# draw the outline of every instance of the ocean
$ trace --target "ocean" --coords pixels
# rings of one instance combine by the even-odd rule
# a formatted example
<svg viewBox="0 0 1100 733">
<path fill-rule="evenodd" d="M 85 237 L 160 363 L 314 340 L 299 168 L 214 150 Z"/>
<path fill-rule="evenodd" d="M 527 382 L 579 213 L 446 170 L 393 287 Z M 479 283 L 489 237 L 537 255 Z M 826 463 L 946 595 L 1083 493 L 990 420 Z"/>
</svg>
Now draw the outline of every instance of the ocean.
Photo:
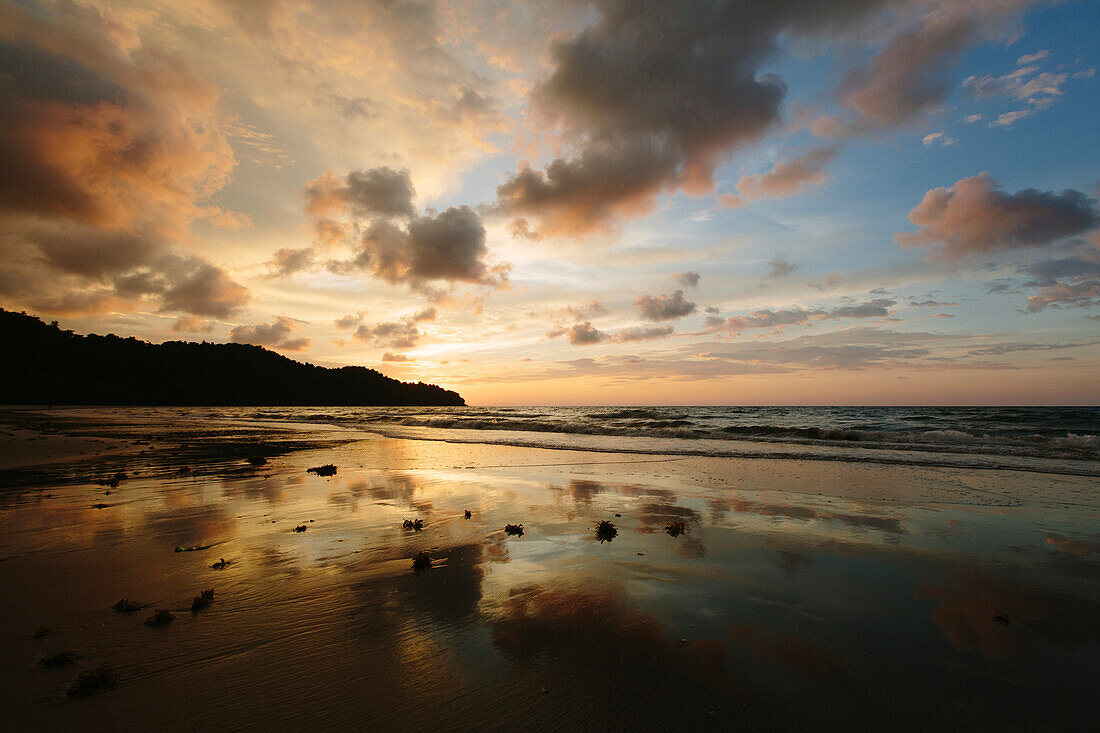
<svg viewBox="0 0 1100 733">
<path fill-rule="evenodd" d="M 321 423 L 370 431 L 393 437 L 619 453 L 806 459 L 977 468 L 996 468 L 1100 476 L 1100 407 L 807 407 L 649 406 L 645 407 L 522 407 L 234 408 L 212 411 L 199 408 L 178 408 L 210 418 Z"/>
</svg>

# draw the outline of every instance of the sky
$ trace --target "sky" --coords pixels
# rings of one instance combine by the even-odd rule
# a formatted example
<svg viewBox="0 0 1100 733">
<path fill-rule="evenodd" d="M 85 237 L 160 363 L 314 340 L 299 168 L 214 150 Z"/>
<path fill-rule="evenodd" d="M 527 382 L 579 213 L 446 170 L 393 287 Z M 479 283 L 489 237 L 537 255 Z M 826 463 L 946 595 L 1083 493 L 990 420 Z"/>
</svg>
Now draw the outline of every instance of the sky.
<svg viewBox="0 0 1100 733">
<path fill-rule="evenodd" d="M 1100 3 L 1016 0 L 800 0 L 649 3 L 631 0 L 162 0 L 101 2 L 0 0 L 0 305 L 83 333 L 259 344 L 295 359 L 326 366 L 365 365 L 397 379 L 438 383 L 479 404 L 1100 404 L 1100 53 Z"/>
</svg>

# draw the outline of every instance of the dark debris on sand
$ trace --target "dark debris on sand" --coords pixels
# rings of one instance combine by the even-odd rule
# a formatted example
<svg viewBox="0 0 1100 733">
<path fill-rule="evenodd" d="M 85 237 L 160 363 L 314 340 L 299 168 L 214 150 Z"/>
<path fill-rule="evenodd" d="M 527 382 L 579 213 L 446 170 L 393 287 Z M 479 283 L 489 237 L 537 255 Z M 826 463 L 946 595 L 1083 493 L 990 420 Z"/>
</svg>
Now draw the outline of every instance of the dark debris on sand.
<svg viewBox="0 0 1100 733">
<path fill-rule="evenodd" d="M 151 627 L 161 627 L 169 624 L 177 618 L 168 609 L 159 609 L 143 623 L 145 625 Z"/>
<path fill-rule="evenodd" d="M 129 477 L 123 472 L 118 472 L 106 479 L 101 479 L 97 481 L 98 485 L 117 489 L 121 481 L 126 479 Z"/>
<path fill-rule="evenodd" d="M 232 563 L 232 561 L 228 561 L 224 558 L 219 558 L 219 560 L 211 565 L 212 569 L 220 570 L 224 569 Z"/>
<path fill-rule="evenodd" d="M 684 521 L 674 521 L 666 524 L 665 528 L 665 532 L 674 538 L 686 533 L 686 527 Z"/>
<path fill-rule="evenodd" d="M 267 465 L 268 461 L 265 457 L 256 455 L 257 456 L 251 456 L 246 459 L 249 464 L 254 467 L 259 467 Z"/>
<path fill-rule="evenodd" d="M 191 613 L 195 614 L 207 608 L 212 604 L 214 597 L 214 590 L 212 589 L 200 591 L 200 595 L 194 597 L 191 606 Z"/>
<path fill-rule="evenodd" d="M 403 529 L 414 531 L 421 531 L 425 525 L 423 520 L 419 518 L 413 520 L 405 519 L 402 525 Z"/>
<path fill-rule="evenodd" d="M 120 613 L 130 614 L 147 607 L 148 604 L 143 604 L 124 598 L 112 605 L 112 609 Z"/>
<path fill-rule="evenodd" d="M 432 558 L 429 553 L 422 551 L 414 555 L 412 566 L 415 571 L 419 572 L 428 569 L 432 567 Z"/>
<path fill-rule="evenodd" d="M 308 529 L 307 525 L 298 525 L 294 527 L 293 531 L 297 533 L 305 532 Z"/>
<path fill-rule="evenodd" d="M 63 666 L 71 664 L 75 661 L 76 657 L 75 653 L 69 650 L 65 650 L 54 654 L 45 655 L 40 658 L 37 664 L 41 666 L 51 667 L 56 666 Z"/>
<path fill-rule="evenodd" d="M 605 520 L 598 522 L 595 528 L 596 536 L 601 543 L 612 541 L 618 534 L 617 529 L 613 523 L 608 520 Z"/>
<path fill-rule="evenodd" d="M 337 466 L 330 464 L 320 466 L 307 468 L 307 473 L 315 473 L 316 475 L 326 477 L 335 475 L 337 472 Z"/>
<path fill-rule="evenodd" d="M 506 524 L 504 530 L 507 535 L 512 536 L 524 536 L 524 529 L 522 524 Z"/>
<path fill-rule="evenodd" d="M 36 630 L 32 636 L 34 640 L 40 639 L 54 632 L 54 628 L 44 625 L 42 625 Z"/>
<path fill-rule="evenodd" d="M 472 515 L 471 511 L 469 510 L 465 510 L 464 514 L 464 518 L 466 519 L 470 519 Z"/>
<path fill-rule="evenodd" d="M 103 666 L 99 668 L 82 672 L 67 690 L 67 696 L 75 698 L 82 697 L 99 692 L 117 682 L 117 675 Z"/>
<path fill-rule="evenodd" d="M 187 552 L 200 551 L 208 549 L 214 545 L 205 545 L 203 546 L 176 546 L 174 551 L 178 553 L 179 552 Z"/>
<path fill-rule="evenodd" d="M 993 622 L 1003 626 L 1007 626 L 1011 624 L 1011 620 L 1008 614 L 1000 612 L 995 612 L 992 616 Z"/>
</svg>

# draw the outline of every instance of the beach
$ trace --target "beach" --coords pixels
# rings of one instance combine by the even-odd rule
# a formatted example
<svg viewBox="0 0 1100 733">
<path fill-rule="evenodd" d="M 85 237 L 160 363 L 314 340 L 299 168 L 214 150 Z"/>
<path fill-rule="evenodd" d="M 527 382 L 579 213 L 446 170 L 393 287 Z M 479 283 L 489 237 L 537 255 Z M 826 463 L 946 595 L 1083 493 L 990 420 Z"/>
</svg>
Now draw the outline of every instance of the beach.
<svg viewBox="0 0 1100 733">
<path fill-rule="evenodd" d="M 666 446 L 676 435 L 523 430 L 515 421 L 473 436 L 470 422 L 431 425 L 419 417 L 362 423 L 331 412 L 195 408 L 57 409 L 0 409 L 0 569 L 5 717 L 11 730 L 195 730 L 200 728 L 529 729 L 931 728 L 1082 729 L 1100 716 L 1095 694 L 1100 658 L 1100 481 L 1097 461 L 1076 444 L 1032 450 L 1024 438 L 984 451 L 934 451 L 918 441 L 885 448 L 843 444 L 832 434 L 809 446 L 784 433 L 780 443 Z M 82 671 L 107 669 L 110 682 L 87 695 L 66 694 Z M 160 608 L 176 619 L 158 628 L 143 623 Z M 72 651 L 72 663 L 42 666 L 42 657 Z M 214 601 L 192 613 L 192 599 L 210 588 Z M 143 606 L 128 614 L 111 608 L 123 598 Z M 334 476 L 307 472 L 330 464 Z"/>
</svg>

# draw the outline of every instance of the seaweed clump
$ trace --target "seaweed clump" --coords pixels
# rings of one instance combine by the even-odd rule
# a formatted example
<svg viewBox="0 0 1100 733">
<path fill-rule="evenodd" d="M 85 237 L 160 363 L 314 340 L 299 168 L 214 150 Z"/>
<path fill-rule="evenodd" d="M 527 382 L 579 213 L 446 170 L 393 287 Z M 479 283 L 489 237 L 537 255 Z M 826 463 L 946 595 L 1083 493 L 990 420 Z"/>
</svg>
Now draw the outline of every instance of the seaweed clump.
<svg viewBox="0 0 1100 733">
<path fill-rule="evenodd" d="M 149 604 L 143 604 L 124 598 L 112 605 L 112 609 L 119 613 L 131 614 L 146 607 Z"/>
<path fill-rule="evenodd" d="M 419 572 L 428 569 L 432 567 L 432 558 L 430 554 L 424 551 L 420 551 L 414 556 L 412 566 L 415 571 Z"/>
<path fill-rule="evenodd" d="M 682 521 L 675 521 L 666 523 L 665 532 L 674 538 L 686 533 L 685 523 Z"/>
<path fill-rule="evenodd" d="M 151 627 L 161 627 L 169 624 L 177 618 L 168 609 L 159 609 L 143 623 L 145 625 Z"/>
<path fill-rule="evenodd" d="M 200 595 L 194 597 L 191 606 L 191 613 L 195 614 L 207 608 L 212 604 L 214 597 L 214 590 L 212 589 L 200 591 Z"/>
<path fill-rule="evenodd" d="M 523 525 L 519 524 L 506 524 L 504 530 L 507 535 L 512 536 L 523 536 L 524 532 Z"/>
<path fill-rule="evenodd" d="M 470 519 L 472 515 L 470 510 L 465 510 L 464 514 L 464 518 L 466 519 Z"/>
<path fill-rule="evenodd" d="M 404 530 L 421 531 L 424 526 L 424 521 L 419 518 L 413 520 L 405 519 L 402 525 Z"/>
<path fill-rule="evenodd" d="M 74 662 L 76 658 L 75 652 L 68 650 L 57 653 L 43 656 L 38 660 L 38 665 L 43 666 L 62 666 L 70 664 Z"/>
<path fill-rule="evenodd" d="M 176 546 L 174 552 L 187 552 L 200 551 L 208 549 L 214 545 L 197 545 L 195 546 Z"/>
<path fill-rule="evenodd" d="M 598 522 L 595 528 L 596 536 L 601 543 L 612 541 L 618 534 L 617 529 L 613 523 L 608 520 L 605 520 Z"/>
<path fill-rule="evenodd" d="M 82 697 L 99 692 L 107 687 L 115 684 L 117 680 L 116 674 L 104 667 L 82 672 L 67 690 L 67 696 L 75 698 Z"/>
<path fill-rule="evenodd" d="M 1001 612 L 997 612 L 992 615 L 992 620 L 996 623 L 1001 625 L 1006 626 L 1010 625 L 1011 621 L 1010 617 L 1005 613 Z"/>
<path fill-rule="evenodd" d="M 305 532 L 308 528 L 307 525 L 296 525 L 293 531 L 297 533 Z"/>
<path fill-rule="evenodd" d="M 330 464 L 320 466 L 307 468 L 307 473 L 313 473 L 319 476 L 326 477 L 335 475 L 337 472 L 337 466 Z"/>
<path fill-rule="evenodd" d="M 268 464 L 267 458 L 258 455 L 254 455 L 247 458 L 247 462 L 252 466 L 256 467 L 260 467 Z"/>
<path fill-rule="evenodd" d="M 226 568 L 233 561 L 228 561 L 224 558 L 219 558 L 219 560 L 211 565 L 211 569 L 221 570 Z"/>
</svg>

